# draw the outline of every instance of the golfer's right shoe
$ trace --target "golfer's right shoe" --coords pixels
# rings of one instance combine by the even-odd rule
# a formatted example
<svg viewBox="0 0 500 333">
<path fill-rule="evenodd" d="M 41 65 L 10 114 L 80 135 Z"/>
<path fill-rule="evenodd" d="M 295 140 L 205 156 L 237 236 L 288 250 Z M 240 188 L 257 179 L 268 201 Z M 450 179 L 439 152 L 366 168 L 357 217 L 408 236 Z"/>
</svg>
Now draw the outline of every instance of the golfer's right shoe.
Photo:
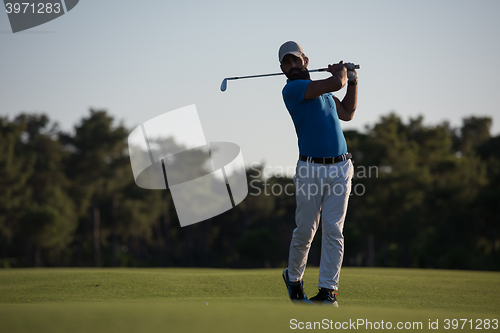
<svg viewBox="0 0 500 333">
<path fill-rule="evenodd" d="M 291 284 L 288 275 L 288 268 L 284 269 L 284 270 L 282 275 L 287 288 L 290 300 L 295 303 L 303 303 L 308 304 L 315 305 L 314 303 L 307 299 L 307 295 L 304 293 L 303 286 L 303 280 L 299 285 L 295 285 Z"/>
<path fill-rule="evenodd" d="M 336 293 L 332 292 L 325 288 L 321 288 L 320 290 L 319 288 L 318 294 L 310 299 L 310 301 L 312 301 L 316 303 L 321 305 L 328 306 L 338 307 L 338 303 L 336 299 Z"/>
</svg>

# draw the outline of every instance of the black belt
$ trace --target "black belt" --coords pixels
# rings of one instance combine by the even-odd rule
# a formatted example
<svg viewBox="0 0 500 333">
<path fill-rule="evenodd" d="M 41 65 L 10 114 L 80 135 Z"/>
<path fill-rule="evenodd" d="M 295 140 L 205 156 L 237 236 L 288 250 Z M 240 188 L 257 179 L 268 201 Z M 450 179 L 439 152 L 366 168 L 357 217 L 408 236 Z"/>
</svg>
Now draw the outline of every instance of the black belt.
<svg viewBox="0 0 500 333">
<path fill-rule="evenodd" d="M 299 154 L 299 160 L 302 161 L 311 163 L 326 164 L 332 164 L 341 162 L 352 158 L 352 154 L 351 153 L 347 153 L 336 157 L 326 157 L 322 158 L 310 157 L 302 155 Z"/>
</svg>

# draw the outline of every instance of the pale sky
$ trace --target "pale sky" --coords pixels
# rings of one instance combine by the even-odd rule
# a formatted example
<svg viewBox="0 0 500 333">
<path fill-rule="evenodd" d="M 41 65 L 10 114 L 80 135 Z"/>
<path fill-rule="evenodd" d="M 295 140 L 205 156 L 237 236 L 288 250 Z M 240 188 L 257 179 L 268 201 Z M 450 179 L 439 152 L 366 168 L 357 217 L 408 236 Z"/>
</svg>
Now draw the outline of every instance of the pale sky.
<svg viewBox="0 0 500 333">
<path fill-rule="evenodd" d="M 147 120 L 171 110 L 195 104 L 208 142 L 225 141 L 239 144 L 247 166 L 258 161 L 275 168 L 290 168 L 296 164 L 298 149 L 293 124 L 282 100 L 281 91 L 286 81 L 285 76 L 229 81 L 227 91 L 223 93 L 219 89 L 223 78 L 280 72 L 277 50 L 284 41 L 293 40 L 301 44 L 310 60 L 310 69 L 325 67 L 340 60 L 360 64 L 358 109 L 352 122 L 342 122 L 342 128 L 363 130 L 365 125 L 373 125 L 380 117 L 394 111 L 404 119 L 423 115 L 426 124 L 433 125 L 446 120 L 459 127 L 462 118 L 473 115 L 493 117 L 493 135 L 500 134 L 500 84 L 498 80 L 500 76 L 500 0 L 462 1 L 268 1 L 164 1 L 82 0 L 72 11 L 55 20 L 23 32 L 12 34 L 5 11 L 0 11 L 0 115 L 13 117 L 21 112 L 45 112 L 68 132 L 92 108 L 104 109 L 131 129 Z M 314 73 L 312 79 L 328 77 L 328 73 Z M 344 89 L 337 94 L 341 99 L 345 93 Z"/>
</svg>

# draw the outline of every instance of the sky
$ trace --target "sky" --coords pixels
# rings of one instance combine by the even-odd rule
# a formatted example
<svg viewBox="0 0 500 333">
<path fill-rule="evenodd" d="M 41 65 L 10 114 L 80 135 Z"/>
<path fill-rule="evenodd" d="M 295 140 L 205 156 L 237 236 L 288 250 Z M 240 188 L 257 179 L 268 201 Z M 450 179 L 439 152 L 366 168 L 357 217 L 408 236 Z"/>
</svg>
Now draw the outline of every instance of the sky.
<svg viewBox="0 0 500 333">
<path fill-rule="evenodd" d="M 220 84 L 225 77 L 252 75 L 280 72 L 277 52 L 282 43 L 292 39 L 301 44 L 310 60 L 309 69 L 321 68 L 341 60 L 360 64 L 358 106 L 353 121 L 341 123 L 343 130 L 354 129 L 361 131 L 377 122 L 381 116 L 394 112 L 405 120 L 422 115 L 427 126 L 447 121 L 458 127 L 466 116 L 487 116 L 493 118 L 492 135 L 500 135 L 500 82 L 500 19 L 500 1 L 494 0 L 351 1 L 165 1 L 81 0 L 73 10 L 55 20 L 23 32 L 12 34 L 6 12 L 0 10 L 0 115 L 12 118 L 21 112 L 44 112 L 64 130 L 69 132 L 92 109 L 104 109 L 131 129 L 163 113 L 195 104 L 208 142 L 232 142 L 239 145 L 247 167 L 261 162 L 276 172 L 293 169 L 298 157 L 297 139 L 292 121 L 283 103 L 281 91 L 286 82 L 285 76 L 229 81 L 227 91 L 221 93 Z M 327 78 L 329 73 L 313 73 L 312 79 Z M 335 94 L 341 99 L 345 93 L 345 88 Z"/>
</svg>

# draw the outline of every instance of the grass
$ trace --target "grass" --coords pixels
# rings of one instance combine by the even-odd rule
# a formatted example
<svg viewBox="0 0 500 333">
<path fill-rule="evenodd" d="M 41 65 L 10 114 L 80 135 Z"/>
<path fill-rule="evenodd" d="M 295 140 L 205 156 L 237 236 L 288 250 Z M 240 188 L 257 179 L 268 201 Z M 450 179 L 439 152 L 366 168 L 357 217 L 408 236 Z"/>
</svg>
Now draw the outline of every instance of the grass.
<svg viewBox="0 0 500 333">
<path fill-rule="evenodd" d="M 288 299 L 279 269 L 253 270 L 193 269 L 22 269 L 0 270 L 0 332 L 108 332 L 278 332 L 291 331 L 301 321 L 306 329 L 307 323 L 319 330 L 332 326 L 361 320 L 373 323 L 391 322 L 394 329 L 397 322 L 422 323 L 422 331 L 427 331 L 430 321 L 438 324 L 438 331 L 445 331 L 446 319 L 468 319 L 457 323 L 460 331 L 470 330 L 470 326 L 486 328 L 484 319 L 500 320 L 500 272 L 488 272 L 404 269 L 346 268 L 342 269 L 339 294 L 340 309 L 291 305 Z M 308 268 L 304 278 L 306 292 L 311 296 L 316 293 L 318 268 Z"/>
</svg>

